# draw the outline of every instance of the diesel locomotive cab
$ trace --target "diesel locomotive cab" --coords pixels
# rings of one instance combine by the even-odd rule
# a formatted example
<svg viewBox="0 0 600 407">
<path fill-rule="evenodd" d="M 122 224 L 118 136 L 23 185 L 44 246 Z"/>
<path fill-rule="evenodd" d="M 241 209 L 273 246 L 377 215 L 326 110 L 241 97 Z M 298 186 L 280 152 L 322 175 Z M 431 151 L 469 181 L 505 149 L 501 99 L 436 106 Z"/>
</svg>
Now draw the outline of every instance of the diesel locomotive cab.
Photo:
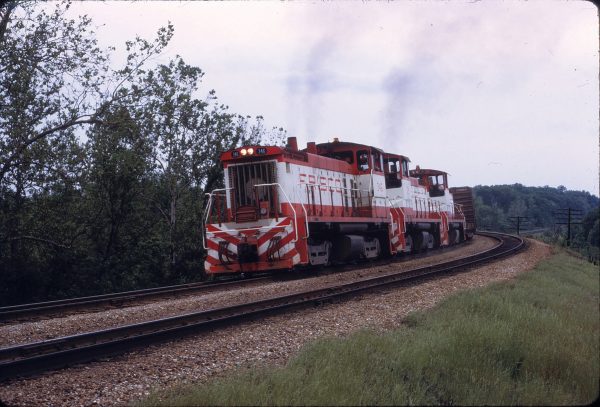
<svg viewBox="0 0 600 407">
<path fill-rule="evenodd" d="M 410 173 L 411 177 L 417 178 L 420 185 L 424 186 L 427 190 L 431 198 L 445 196 L 448 184 L 447 173 L 442 171 L 430 169 L 421 169 L 418 165 L 415 170 L 411 170 Z"/>
<path fill-rule="evenodd" d="M 408 163 L 411 161 L 406 157 L 399 155 L 386 153 L 383 156 L 386 189 L 402 188 L 402 178 L 408 178 L 409 174 Z"/>
</svg>

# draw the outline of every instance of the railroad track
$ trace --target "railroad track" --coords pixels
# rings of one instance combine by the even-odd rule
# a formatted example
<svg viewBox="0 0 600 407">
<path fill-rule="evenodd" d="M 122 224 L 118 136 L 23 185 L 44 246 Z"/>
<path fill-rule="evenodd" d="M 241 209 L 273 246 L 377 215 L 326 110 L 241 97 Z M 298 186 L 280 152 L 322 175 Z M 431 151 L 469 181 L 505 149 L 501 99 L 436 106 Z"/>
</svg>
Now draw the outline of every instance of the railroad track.
<svg viewBox="0 0 600 407">
<path fill-rule="evenodd" d="M 193 313 L 99 331 L 63 337 L 50 340 L 0 349 L 0 381 L 39 373 L 118 354 L 137 348 L 151 344 L 180 338 L 186 335 L 251 318 L 256 318 L 282 311 L 338 300 L 370 290 L 386 288 L 445 273 L 454 272 L 476 265 L 488 262 L 514 253 L 524 247 L 524 242 L 520 237 L 494 233 L 479 233 L 498 240 L 498 244 L 491 248 L 471 256 L 388 275 L 368 278 L 359 281 L 253 302 Z"/>
<path fill-rule="evenodd" d="M 271 279 L 271 276 L 258 276 L 243 280 L 238 280 L 219 282 L 200 282 L 123 292 L 76 298 L 11 306 L 0 307 L 0 324 L 15 321 L 36 320 L 50 318 L 60 314 L 62 316 L 82 311 L 86 312 L 120 307 L 149 300 L 176 296 L 239 286 Z"/>
<path fill-rule="evenodd" d="M 61 316 L 66 316 L 80 312 L 87 312 L 100 311 L 134 305 L 153 300 L 222 289 L 232 288 L 269 280 L 302 278 L 329 273 L 333 272 L 327 268 L 323 270 L 317 270 L 310 274 L 272 273 L 266 276 L 262 275 L 252 275 L 246 279 L 235 278 L 231 281 L 201 282 L 114 293 L 44 302 L 25 304 L 4 307 L 0 307 L 0 325 L 9 323 L 41 320 Z M 336 272 L 350 271 L 364 266 L 365 263 L 340 265 L 336 267 Z M 412 260 L 437 254 L 437 251 L 428 251 L 424 253 L 413 254 L 408 258 L 396 261 Z M 370 260 L 369 266 L 385 265 L 389 263 L 391 259 Z M 454 246 L 449 249 L 457 248 Z"/>
</svg>

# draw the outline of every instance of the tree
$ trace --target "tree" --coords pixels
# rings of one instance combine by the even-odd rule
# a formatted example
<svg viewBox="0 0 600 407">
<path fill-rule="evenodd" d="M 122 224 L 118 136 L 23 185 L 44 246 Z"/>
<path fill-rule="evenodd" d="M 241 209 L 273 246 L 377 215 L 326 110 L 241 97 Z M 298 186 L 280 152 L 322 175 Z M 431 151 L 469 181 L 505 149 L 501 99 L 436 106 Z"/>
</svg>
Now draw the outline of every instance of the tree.
<svg viewBox="0 0 600 407">
<path fill-rule="evenodd" d="M 175 31 L 170 24 L 160 29 L 152 42 L 138 37 L 126 43 L 127 57 L 123 67 L 112 70 L 109 59 L 112 49 L 99 49 L 88 17 L 66 18 L 71 3 L 64 1 L 57 4 L 9 1 L 0 4 L 0 271 L 0 304 L 40 300 L 175 283 L 197 277 L 202 269 L 201 220 L 204 193 L 222 185 L 223 180 L 219 157 L 222 151 L 244 144 L 258 144 L 263 140 L 280 145 L 286 132 L 280 128 L 266 129 L 262 117 L 252 118 L 231 113 L 212 90 L 203 100 L 197 97 L 203 73 L 199 68 L 188 65 L 178 56 L 165 65 L 149 67 L 152 57 L 161 53 Z"/>
<path fill-rule="evenodd" d="M 90 231 L 99 245 L 97 250 L 104 264 L 116 251 L 120 243 L 121 230 L 135 212 L 135 202 L 143 195 L 144 179 L 150 167 L 150 155 L 151 147 L 147 139 L 141 136 L 139 128 L 126 107 L 119 107 L 112 111 L 106 113 L 105 122 L 115 124 L 94 126 L 88 133 L 88 141 L 85 146 L 88 153 L 88 178 L 85 186 L 86 198 L 90 203 L 91 211 L 95 213 L 90 225 Z"/>
<path fill-rule="evenodd" d="M 0 185 L 12 184 L 18 190 L 23 179 L 38 175 L 53 163 L 47 159 L 54 149 L 59 148 L 64 138 L 70 136 L 75 126 L 95 122 L 96 102 L 102 95 L 100 85 L 105 82 L 107 71 L 107 54 L 98 47 L 90 27 L 90 19 L 81 16 L 77 21 L 65 19 L 65 15 L 70 3 L 59 3 L 51 14 L 32 3 L 7 2 L 2 8 L 2 28 L 0 48 L 0 134 Z"/>
<path fill-rule="evenodd" d="M 34 2 L 4 2 L 0 9 L 0 146 L 0 193 L 14 202 L 10 210 L 16 215 L 5 230 L 3 238 L 16 242 L 23 233 L 19 216 L 25 196 L 47 186 L 59 175 L 64 179 L 70 175 L 65 169 L 73 163 L 64 162 L 74 156 L 70 152 L 77 149 L 76 129 L 84 125 L 99 124 L 104 111 L 139 90 L 135 87 L 128 88 L 124 86 L 134 73 L 141 71 L 149 58 L 162 50 L 172 36 L 172 26 L 160 29 L 154 43 L 137 38 L 127 43 L 128 55 L 126 66 L 114 72 L 108 66 L 108 51 L 99 48 L 89 18 L 84 16 L 74 20 L 66 17 L 70 2 L 57 3 L 52 13 Z"/>
<path fill-rule="evenodd" d="M 250 118 L 230 113 L 227 106 L 219 103 L 214 90 L 210 91 L 204 101 L 194 98 L 204 73 L 198 68 L 187 64 L 178 56 L 166 64 L 149 71 L 139 78 L 139 87 L 145 89 L 138 115 L 144 134 L 152 140 L 154 169 L 160 184 L 160 191 L 153 199 L 153 205 L 160 213 L 168 229 L 171 265 L 175 266 L 185 244 L 186 236 L 200 236 L 200 211 L 205 193 L 211 190 L 222 181 L 222 169 L 219 163 L 219 155 L 223 151 L 245 143 L 259 143 L 263 137 L 270 137 L 274 142 L 281 141 L 284 133 L 283 128 L 269 133 L 264 129 L 262 117 L 258 116 L 253 124 Z M 183 204 L 187 209 L 182 212 Z"/>
<path fill-rule="evenodd" d="M 84 150 L 78 130 L 83 126 L 100 125 L 111 107 L 121 102 L 139 89 L 125 86 L 133 74 L 143 69 L 149 58 L 162 50 L 173 34 L 171 25 L 160 30 L 156 39 L 152 43 L 138 38 L 126 44 L 129 51 L 126 65 L 118 70 L 111 70 L 108 63 L 111 49 L 102 50 L 98 46 L 88 17 L 66 18 L 70 4 L 67 0 L 54 5 L 32 2 L 9 1 L 0 3 L 0 262 L 3 280 L 20 279 L 25 282 L 31 276 L 51 275 L 51 264 L 59 258 L 63 260 L 77 251 L 73 243 L 85 232 L 85 224 L 76 212 L 80 205 L 82 183 L 85 179 Z M 67 210 L 75 210 L 71 215 Z"/>
</svg>

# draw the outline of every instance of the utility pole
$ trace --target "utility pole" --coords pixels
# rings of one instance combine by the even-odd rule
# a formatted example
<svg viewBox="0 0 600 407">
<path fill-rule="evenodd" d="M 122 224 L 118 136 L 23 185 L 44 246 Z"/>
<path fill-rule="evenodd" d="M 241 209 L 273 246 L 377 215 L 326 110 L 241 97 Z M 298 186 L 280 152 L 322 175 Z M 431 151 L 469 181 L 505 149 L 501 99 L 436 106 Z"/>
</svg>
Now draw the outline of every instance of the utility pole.
<svg viewBox="0 0 600 407">
<path fill-rule="evenodd" d="M 571 232 L 572 230 L 571 225 L 580 225 L 583 214 L 581 209 L 575 209 L 568 207 L 570 208 L 563 208 L 553 211 L 553 214 L 558 222 L 555 222 L 556 225 L 567 225 L 567 247 L 570 247 L 571 239 Z"/>
<path fill-rule="evenodd" d="M 509 217 L 510 220 L 513 221 L 513 225 L 514 225 L 516 220 L 516 227 L 517 235 L 520 235 L 520 228 L 522 223 L 527 223 L 528 221 L 528 217 L 518 216 L 514 217 Z"/>
</svg>

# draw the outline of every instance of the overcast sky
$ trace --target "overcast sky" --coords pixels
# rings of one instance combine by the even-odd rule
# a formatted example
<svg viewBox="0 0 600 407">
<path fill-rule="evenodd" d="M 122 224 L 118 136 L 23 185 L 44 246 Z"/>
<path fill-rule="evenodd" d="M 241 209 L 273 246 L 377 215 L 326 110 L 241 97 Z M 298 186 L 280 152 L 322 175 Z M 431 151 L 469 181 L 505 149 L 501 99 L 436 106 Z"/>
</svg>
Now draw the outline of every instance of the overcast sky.
<svg viewBox="0 0 600 407">
<path fill-rule="evenodd" d="M 586 190 L 598 195 L 599 181 L 599 71 L 598 16 L 596 6 L 586 1 L 476 1 L 318 2 L 275 2 L 77 2 L 72 5 L 73 14 L 88 14 L 94 21 L 101 44 L 124 50 L 124 42 L 138 35 L 151 39 L 158 28 L 172 21 L 176 35 L 158 62 L 166 62 L 176 54 L 205 72 L 201 89 L 206 94 L 211 88 L 234 113 L 264 116 L 266 125 L 284 127 L 290 136 L 297 136 L 301 148 L 308 141 L 325 142 L 334 139 L 365 143 L 411 157 L 412 165 L 449 171 L 451 186 L 523 183 L 528 186 L 563 185 L 569 189 Z"/>
</svg>

